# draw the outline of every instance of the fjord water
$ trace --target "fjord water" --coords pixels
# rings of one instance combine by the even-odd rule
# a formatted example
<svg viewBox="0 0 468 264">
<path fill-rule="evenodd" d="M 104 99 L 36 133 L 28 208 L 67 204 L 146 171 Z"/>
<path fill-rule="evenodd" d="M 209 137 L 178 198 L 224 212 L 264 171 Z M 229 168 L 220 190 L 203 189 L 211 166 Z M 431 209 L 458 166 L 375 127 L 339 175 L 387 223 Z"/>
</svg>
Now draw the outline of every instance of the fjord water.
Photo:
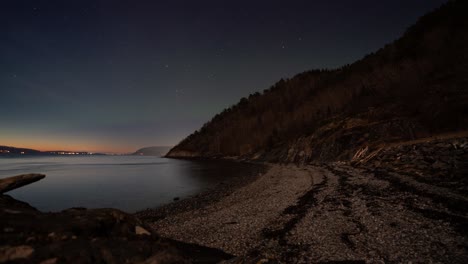
<svg viewBox="0 0 468 264">
<path fill-rule="evenodd" d="M 6 193 L 16 199 L 26 202 L 42 211 L 58 211 L 72 207 L 101 208 L 116 208 L 128 212 L 133 212 L 148 208 L 153 208 L 171 202 L 176 197 L 182 198 L 199 193 L 213 187 L 222 182 L 228 182 L 230 178 L 251 173 L 256 173 L 258 166 L 229 162 L 209 162 L 180 160 L 142 156 L 48 156 L 46 157 L 26 157 L 0 158 L 0 178 L 29 173 L 39 173 L 46 174 L 46 178 L 40 181 Z"/>
</svg>

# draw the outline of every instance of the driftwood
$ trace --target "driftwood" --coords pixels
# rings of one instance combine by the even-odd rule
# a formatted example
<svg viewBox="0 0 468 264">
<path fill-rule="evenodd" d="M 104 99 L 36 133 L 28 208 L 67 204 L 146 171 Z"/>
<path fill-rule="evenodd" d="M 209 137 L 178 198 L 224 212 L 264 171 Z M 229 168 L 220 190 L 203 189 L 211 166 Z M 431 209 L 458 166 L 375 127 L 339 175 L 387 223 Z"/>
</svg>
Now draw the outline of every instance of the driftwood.
<svg viewBox="0 0 468 264">
<path fill-rule="evenodd" d="M 25 175 L 21 175 L 0 179 L 0 194 L 13 190 L 32 183 L 40 180 L 44 178 L 46 176 L 42 174 L 23 174 Z"/>
</svg>

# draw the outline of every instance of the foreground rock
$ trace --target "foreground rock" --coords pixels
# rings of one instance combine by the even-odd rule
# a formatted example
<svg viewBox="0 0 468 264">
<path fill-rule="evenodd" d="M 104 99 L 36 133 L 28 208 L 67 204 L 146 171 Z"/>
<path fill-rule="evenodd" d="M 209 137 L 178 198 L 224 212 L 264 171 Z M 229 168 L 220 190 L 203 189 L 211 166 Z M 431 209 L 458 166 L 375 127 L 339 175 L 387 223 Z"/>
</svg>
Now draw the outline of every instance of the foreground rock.
<svg viewBox="0 0 468 264">
<path fill-rule="evenodd" d="M 12 177 L 1 179 L 0 180 L 0 194 L 13 190 L 32 183 L 40 180 L 44 178 L 46 176 L 42 174 L 23 174 L 25 175 L 20 175 Z"/>
<path fill-rule="evenodd" d="M 0 195 L 0 263 L 40 263 L 44 264 L 61 263 L 214 263 L 233 257 L 219 250 L 218 250 L 162 238 L 157 235 L 144 223 L 135 217 L 115 209 L 99 209 L 89 210 L 81 208 L 68 209 L 58 213 L 42 213 L 25 203 L 16 200 L 7 195 Z"/>
</svg>

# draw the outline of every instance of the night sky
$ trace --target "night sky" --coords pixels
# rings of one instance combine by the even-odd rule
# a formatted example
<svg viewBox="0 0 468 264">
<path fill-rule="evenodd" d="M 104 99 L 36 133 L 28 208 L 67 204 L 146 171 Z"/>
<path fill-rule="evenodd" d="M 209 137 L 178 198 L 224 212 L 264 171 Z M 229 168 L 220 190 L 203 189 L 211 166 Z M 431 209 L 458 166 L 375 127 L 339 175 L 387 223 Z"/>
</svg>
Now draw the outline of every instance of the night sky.
<svg viewBox="0 0 468 264">
<path fill-rule="evenodd" d="M 118 1 L 114 0 L 100 1 L 5 0 L 0 3 L 0 145 L 35 148 L 45 150 L 55 149 L 114 152 L 129 152 L 145 146 L 173 145 L 198 128 L 215 114 L 237 102 L 240 98 L 269 87 L 282 77 L 291 77 L 295 74 L 315 68 L 334 68 L 354 61 L 396 39 L 421 16 L 446 2 L 441 0 L 334 1 L 254 1 L 229 0 L 223 1 Z"/>
</svg>

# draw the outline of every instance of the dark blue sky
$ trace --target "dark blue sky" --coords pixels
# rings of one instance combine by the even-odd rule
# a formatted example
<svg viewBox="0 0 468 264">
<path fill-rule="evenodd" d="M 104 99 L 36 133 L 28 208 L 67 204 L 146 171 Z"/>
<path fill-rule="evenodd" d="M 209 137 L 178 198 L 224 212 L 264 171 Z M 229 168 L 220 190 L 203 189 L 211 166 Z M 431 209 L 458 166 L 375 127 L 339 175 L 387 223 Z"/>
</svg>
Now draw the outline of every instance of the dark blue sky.
<svg viewBox="0 0 468 264">
<path fill-rule="evenodd" d="M 253 92 L 264 90 L 283 77 L 290 77 L 297 73 L 316 68 L 334 68 L 354 61 L 396 39 L 422 15 L 446 2 L 441 0 L 332 1 L 240 1 L 129 1 L 100 1 L 5 0 L 0 2 L 0 144 L 37 148 L 124 152 L 151 145 L 173 145 L 198 128 L 215 114 Z"/>
</svg>

